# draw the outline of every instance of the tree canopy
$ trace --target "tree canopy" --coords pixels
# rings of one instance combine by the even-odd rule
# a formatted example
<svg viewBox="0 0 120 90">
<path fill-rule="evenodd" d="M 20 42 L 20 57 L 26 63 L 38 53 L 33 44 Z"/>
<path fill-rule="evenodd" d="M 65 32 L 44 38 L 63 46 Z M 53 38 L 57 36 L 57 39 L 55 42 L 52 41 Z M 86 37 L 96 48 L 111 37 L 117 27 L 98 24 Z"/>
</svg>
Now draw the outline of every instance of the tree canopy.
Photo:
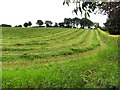
<svg viewBox="0 0 120 90">
<path fill-rule="evenodd" d="M 28 23 L 26 21 L 23 25 L 24 27 L 28 27 Z"/>
<path fill-rule="evenodd" d="M 25 27 L 31 26 L 32 25 L 31 21 L 27 22 L 26 22 L 22 25 Z"/>
<path fill-rule="evenodd" d="M 40 26 L 43 25 L 43 21 L 41 20 L 37 20 L 36 24 Z"/>
<path fill-rule="evenodd" d="M 120 5 L 119 8 L 117 8 L 114 10 L 109 13 L 111 13 L 108 19 L 107 18 L 107 22 L 105 24 L 106 27 L 111 34 L 119 34 L 120 36 Z"/>
<path fill-rule="evenodd" d="M 81 16 L 82 15 L 84 11 L 85 13 L 84 15 L 86 19 L 88 15 L 89 16 L 91 15 L 88 13 L 91 13 L 95 11 L 95 9 L 99 8 L 98 9 L 100 10 L 96 11 L 102 14 L 106 14 L 108 15 L 108 19 L 105 25 L 108 29 L 108 31 L 112 34 L 120 34 L 120 29 L 119 25 L 120 27 L 119 17 L 120 13 L 119 11 L 120 5 L 120 1 L 118 2 L 114 2 L 115 0 L 113 2 L 113 0 L 110 2 L 107 1 L 109 0 L 104 0 L 104 3 L 103 0 L 92 0 L 92 2 L 89 1 L 88 3 L 88 0 L 64 0 L 63 2 L 63 6 L 65 4 L 67 4 L 69 7 L 70 3 L 73 3 L 77 6 L 73 9 L 73 13 L 74 11 L 77 15 L 78 12 L 81 12 Z"/>
<path fill-rule="evenodd" d="M 45 20 L 47 21 L 45 21 L 46 27 L 51 27 L 53 23 L 52 22 L 52 21 Z"/>
<path fill-rule="evenodd" d="M 13 27 L 11 25 L 5 24 L 1 24 L 0 27 Z"/>
<path fill-rule="evenodd" d="M 28 23 L 28 26 L 31 26 L 32 24 L 30 20 Z"/>
<path fill-rule="evenodd" d="M 70 27 L 72 27 L 72 19 L 70 18 L 64 18 L 64 22 L 65 26 L 69 28 Z"/>
<path fill-rule="evenodd" d="M 91 28 L 92 25 L 93 27 L 94 23 L 92 21 L 86 18 L 82 18 L 80 22 L 81 26 L 81 28 L 85 29 L 84 28 L 86 27 Z"/>
</svg>

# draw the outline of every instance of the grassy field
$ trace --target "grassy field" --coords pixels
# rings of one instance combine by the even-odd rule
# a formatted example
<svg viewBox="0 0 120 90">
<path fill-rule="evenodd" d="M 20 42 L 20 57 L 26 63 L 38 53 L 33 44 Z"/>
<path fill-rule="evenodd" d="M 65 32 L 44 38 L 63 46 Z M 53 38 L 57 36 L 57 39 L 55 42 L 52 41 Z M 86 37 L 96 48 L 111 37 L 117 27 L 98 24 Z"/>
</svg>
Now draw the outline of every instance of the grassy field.
<svg viewBox="0 0 120 90">
<path fill-rule="evenodd" d="M 63 28 L 3 28 L 2 33 L 3 31 L 2 58 L 2 87 L 5 88 L 108 88 L 119 87 L 119 83 L 118 77 L 119 79 L 118 71 L 119 67 L 118 66 L 118 47 L 117 42 L 118 36 L 113 36 L 106 33 L 98 29 L 94 30 L 73 29 Z"/>
</svg>

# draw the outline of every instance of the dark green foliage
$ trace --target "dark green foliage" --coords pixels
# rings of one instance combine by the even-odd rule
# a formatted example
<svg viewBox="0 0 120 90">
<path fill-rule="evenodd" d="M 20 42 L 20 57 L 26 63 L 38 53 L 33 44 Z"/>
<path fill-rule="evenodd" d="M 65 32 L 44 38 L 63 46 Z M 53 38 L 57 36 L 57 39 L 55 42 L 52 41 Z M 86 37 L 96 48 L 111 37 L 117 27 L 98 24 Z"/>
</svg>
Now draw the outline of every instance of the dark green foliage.
<svg viewBox="0 0 120 90">
<path fill-rule="evenodd" d="M 94 23 L 92 21 L 86 18 L 82 18 L 80 22 L 81 26 L 81 28 L 85 29 L 84 28 L 86 25 L 88 28 L 92 28 L 90 27 L 94 25 Z"/>
<path fill-rule="evenodd" d="M 58 23 L 55 23 L 54 27 L 58 27 Z"/>
<path fill-rule="evenodd" d="M 108 15 L 108 19 L 106 23 L 105 22 L 106 30 L 107 28 L 111 35 L 112 34 L 120 34 L 120 1 L 118 0 L 117 0 L 113 2 L 107 1 L 109 0 L 103 0 L 105 1 L 101 0 L 97 0 L 90 2 L 85 1 L 87 0 L 64 0 L 63 3 L 63 5 L 66 4 L 69 6 L 69 5 L 72 1 L 76 6 L 74 10 L 72 11 L 75 12 L 77 14 L 78 11 L 81 12 L 81 16 L 83 11 L 85 12 L 85 18 L 87 18 L 87 16 L 90 17 L 89 13 L 91 13 L 97 8 L 99 8 L 99 11 L 96 12 L 98 12 L 105 15 L 107 14 Z M 83 25 L 82 28 L 84 27 Z"/>
<path fill-rule="evenodd" d="M 60 22 L 62 23 L 59 23 L 59 27 L 64 27 L 64 22 Z"/>
<path fill-rule="evenodd" d="M 28 26 L 31 26 L 32 24 L 30 20 L 28 23 Z"/>
<path fill-rule="evenodd" d="M 28 23 L 26 23 L 28 22 L 24 23 L 24 27 L 28 27 Z"/>
<path fill-rule="evenodd" d="M 22 25 L 17 25 L 14 27 L 22 27 Z"/>
<path fill-rule="evenodd" d="M 64 27 L 70 28 L 74 27 L 73 28 L 79 27 L 77 26 L 80 25 L 82 29 L 83 28 L 84 30 L 84 27 L 92 28 L 90 27 L 94 25 L 94 23 L 92 21 L 86 18 L 84 18 L 80 19 L 76 17 L 72 19 L 70 18 L 65 18 L 64 20 L 64 24 L 65 26 Z"/>
<path fill-rule="evenodd" d="M 18 27 L 22 27 L 22 25 L 18 25 Z"/>
<path fill-rule="evenodd" d="M 106 23 L 105 24 L 106 27 L 110 33 L 111 34 L 119 34 L 120 36 L 120 6 L 117 7 L 119 8 L 114 9 L 116 10 L 111 11 L 108 19 Z"/>
<path fill-rule="evenodd" d="M 11 25 L 3 24 L 1 24 L 0 27 L 13 27 Z"/>
<path fill-rule="evenodd" d="M 41 20 L 37 20 L 36 24 L 40 26 L 43 25 L 43 21 Z"/>
<path fill-rule="evenodd" d="M 94 2 L 96 1 L 94 1 L 90 2 L 81 0 L 64 0 L 63 3 L 63 5 L 66 4 L 69 6 L 69 5 L 72 1 L 76 6 L 73 11 L 74 12 L 75 12 L 77 16 L 78 12 L 80 12 L 82 16 L 83 12 L 84 11 L 85 11 L 85 15 L 83 16 L 87 17 L 88 16 L 89 17 L 90 16 L 89 13 L 91 13 L 96 9 L 97 5 L 102 4 L 97 2 L 99 1 Z M 81 5 L 81 3 L 82 3 L 82 4 Z"/>
<path fill-rule="evenodd" d="M 70 18 L 65 18 L 64 21 L 65 27 L 70 28 L 72 27 L 72 19 Z"/>
<path fill-rule="evenodd" d="M 51 27 L 53 23 L 52 22 L 52 21 L 45 20 L 47 21 L 45 21 L 46 27 Z"/>
<path fill-rule="evenodd" d="M 26 22 L 22 25 L 25 27 L 27 27 L 32 25 L 31 21 L 27 22 L 29 23 Z"/>
<path fill-rule="evenodd" d="M 80 20 L 82 20 L 76 17 L 72 19 L 72 21 L 73 27 L 78 27 L 79 23 L 80 25 Z M 77 26 L 75 26 L 75 25 L 76 25 Z"/>
</svg>

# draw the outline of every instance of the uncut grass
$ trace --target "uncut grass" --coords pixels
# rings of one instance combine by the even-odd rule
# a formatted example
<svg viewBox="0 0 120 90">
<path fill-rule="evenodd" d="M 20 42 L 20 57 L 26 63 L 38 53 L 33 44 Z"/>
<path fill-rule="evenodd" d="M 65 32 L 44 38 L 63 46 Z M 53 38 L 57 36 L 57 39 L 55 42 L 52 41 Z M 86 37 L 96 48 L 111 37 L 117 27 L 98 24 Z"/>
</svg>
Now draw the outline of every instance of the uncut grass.
<svg viewBox="0 0 120 90">
<path fill-rule="evenodd" d="M 12 67 L 12 71 L 9 67 L 9 69 L 4 69 L 2 70 L 7 72 L 3 72 L 3 74 L 5 78 L 3 78 L 3 81 L 5 81 L 4 79 L 8 80 L 6 84 L 4 83 L 3 82 L 3 87 L 25 87 L 38 87 L 42 88 L 49 87 L 67 87 L 71 88 L 80 87 L 108 87 L 117 86 L 117 72 L 118 68 L 116 62 L 115 64 L 115 59 L 110 59 L 108 60 L 105 53 L 108 52 L 109 51 L 99 52 L 104 54 L 100 55 L 100 54 L 94 56 L 80 57 L 75 58 L 70 60 L 68 60 L 62 63 L 53 63 L 42 65 L 44 64 L 38 64 L 34 65 L 34 64 L 27 67 L 14 68 L 14 70 Z M 8 74 L 7 74 L 9 71 L 9 77 Z M 110 51 L 109 48 L 108 50 Z M 102 55 L 102 59 L 101 57 Z M 31 73 L 32 71 L 32 75 Z M 12 83 L 13 82 L 15 83 Z"/>
<path fill-rule="evenodd" d="M 70 54 L 69 59 L 66 55 L 63 59 L 61 56 L 58 58 L 56 58 L 61 60 L 59 62 L 47 63 L 47 62 L 44 64 L 38 63 L 37 60 L 30 62 L 24 61 L 26 65 L 24 67 L 20 67 L 19 62 L 18 64 L 18 68 L 16 64 L 15 66 L 17 67 L 14 67 L 8 68 L 7 64 L 3 63 L 4 66 L 7 65 L 5 66 L 7 67 L 3 67 L 3 82 L 3 87 L 38 87 L 42 88 L 47 87 L 75 87 L 73 88 L 80 87 L 111 87 L 116 86 L 117 88 L 118 80 L 117 72 L 118 68 L 116 58 L 116 53 L 117 47 L 114 47 L 114 44 L 110 44 L 112 45 L 108 47 L 107 43 L 103 45 L 101 45 L 100 48 L 92 51 L 84 52 L 83 56 L 71 55 Z M 13 62 L 9 62 L 11 66 L 12 66 Z M 26 64 L 28 63 L 29 65 Z M 9 76 L 8 74 L 9 71 Z M 31 73 L 32 71 L 32 75 Z"/>
</svg>

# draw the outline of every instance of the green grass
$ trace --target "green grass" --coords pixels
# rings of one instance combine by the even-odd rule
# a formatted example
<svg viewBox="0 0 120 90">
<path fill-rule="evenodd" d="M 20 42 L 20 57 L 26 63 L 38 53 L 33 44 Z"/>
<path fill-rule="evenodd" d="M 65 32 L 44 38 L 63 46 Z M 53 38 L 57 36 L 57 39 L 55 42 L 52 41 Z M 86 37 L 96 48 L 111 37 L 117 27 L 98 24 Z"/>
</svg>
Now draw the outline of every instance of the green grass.
<svg viewBox="0 0 120 90">
<path fill-rule="evenodd" d="M 73 29 L 63 28 L 3 28 L 3 42 L 2 47 L 3 45 L 2 60 L 2 87 L 5 88 L 108 88 L 119 87 L 118 77 L 119 79 L 118 71 L 119 67 L 118 66 L 118 54 L 117 37 L 113 37 L 108 34 L 103 33 L 100 29 L 92 30 Z"/>
</svg>

